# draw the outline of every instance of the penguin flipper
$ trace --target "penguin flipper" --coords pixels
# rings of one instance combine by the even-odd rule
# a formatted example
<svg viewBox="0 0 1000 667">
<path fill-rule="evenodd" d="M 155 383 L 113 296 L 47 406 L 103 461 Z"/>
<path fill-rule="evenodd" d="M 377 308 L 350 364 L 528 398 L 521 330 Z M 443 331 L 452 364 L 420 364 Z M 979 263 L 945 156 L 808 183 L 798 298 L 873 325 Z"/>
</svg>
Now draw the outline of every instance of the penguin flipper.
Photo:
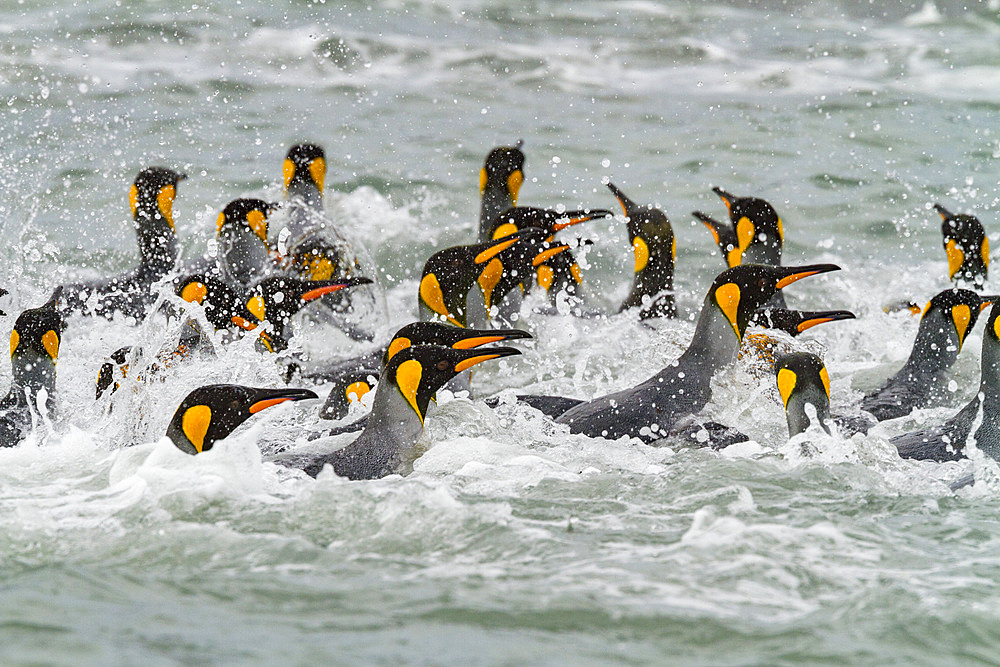
<svg viewBox="0 0 1000 667">
<path fill-rule="evenodd" d="M 568 410 L 584 402 L 582 400 L 565 397 L 542 395 L 517 395 L 518 402 L 538 410 L 547 416 L 554 419 Z"/>
<path fill-rule="evenodd" d="M 943 426 L 904 434 L 891 438 L 890 442 L 897 447 L 900 457 L 905 458 L 923 460 L 932 460 L 940 462 L 958 460 L 965 458 L 964 449 L 969 428 L 959 428 L 951 422 L 946 422 Z"/>
</svg>

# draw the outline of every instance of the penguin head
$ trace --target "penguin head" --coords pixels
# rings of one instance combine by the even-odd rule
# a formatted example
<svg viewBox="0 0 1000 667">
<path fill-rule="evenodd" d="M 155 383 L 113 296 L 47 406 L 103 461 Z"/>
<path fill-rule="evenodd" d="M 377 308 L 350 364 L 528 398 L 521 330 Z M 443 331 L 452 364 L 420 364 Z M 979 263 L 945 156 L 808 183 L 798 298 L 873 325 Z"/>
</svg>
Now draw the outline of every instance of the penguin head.
<svg viewBox="0 0 1000 667">
<path fill-rule="evenodd" d="M 484 272 L 490 272 L 491 277 L 498 272 L 500 276 L 505 272 L 504 265 L 514 257 L 514 250 L 523 238 L 546 234 L 538 230 L 525 230 L 510 236 L 477 244 L 451 247 L 437 252 L 425 262 L 418 291 L 418 304 L 422 319 L 439 319 L 460 327 L 466 327 L 465 305 L 468 292 Z"/>
<path fill-rule="evenodd" d="M 313 281 L 280 276 L 272 276 L 261 280 L 251 286 L 243 304 L 245 311 L 251 317 L 241 317 L 255 325 L 267 320 L 280 331 L 304 306 L 326 295 L 348 288 L 373 283 L 371 279 L 364 277 L 347 278 L 336 280 Z M 243 322 L 233 322 L 244 328 Z"/>
<path fill-rule="evenodd" d="M 62 336 L 65 326 L 65 320 L 56 307 L 54 299 L 40 307 L 23 311 L 17 318 L 10 337 L 10 351 L 13 382 L 19 386 L 35 388 L 46 387 L 51 392 L 54 388 L 57 359 Z"/>
<path fill-rule="evenodd" d="M 986 281 L 989 263 L 989 244 L 983 225 L 975 216 L 964 214 L 953 214 L 938 203 L 933 206 L 942 218 L 943 245 L 947 256 L 949 279 L 956 283 L 967 282 L 980 286 Z"/>
<path fill-rule="evenodd" d="M 140 171 L 131 187 L 129 197 L 130 208 L 134 219 L 145 224 L 151 221 L 165 221 L 171 232 L 175 231 L 172 208 L 176 195 L 176 188 L 178 183 L 186 178 L 186 175 L 166 168 L 158 167 L 150 167 Z"/>
<path fill-rule="evenodd" d="M 519 191 L 524 179 L 523 171 L 525 156 L 521 149 L 523 142 L 519 141 L 515 147 L 497 147 L 490 151 L 480 172 L 480 193 L 485 196 L 489 192 L 504 192 L 509 206 L 516 206 Z"/>
<path fill-rule="evenodd" d="M 953 334 L 957 339 L 957 348 L 954 353 L 960 352 L 968 334 L 974 326 L 981 311 L 996 301 L 999 297 L 982 296 L 970 290 L 955 288 L 941 291 L 929 301 L 923 311 L 914 348 L 922 355 L 938 356 L 948 352 L 946 348 Z"/>
<path fill-rule="evenodd" d="M 470 349 L 501 341 L 533 338 L 530 333 L 517 329 L 474 329 L 460 328 L 446 323 L 429 321 L 427 322 L 414 322 L 406 325 L 397 331 L 392 338 L 382 359 L 382 367 L 386 366 L 398 352 L 411 347 L 423 345 L 443 346 L 461 350 Z"/>
<path fill-rule="evenodd" d="M 226 437 L 236 428 L 255 414 L 269 407 L 290 401 L 296 401 L 319 398 L 311 390 L 286 388 L 278 389 L 255 388 L 228 384 L 215 384 L 201 387 L 188 394 L 177 409 L 170 422 L 166 434 L 179 449 L 191 455 L 210 450 L 215 442 Z"/>
<path fill-rule="evenodd" d="M 226 329 L 233 325 L 233 316 L 239 313 L 241 298 L 237 291 L 224 281 L 214 276 L 207 274 L 193 274 L 184 277 L 175 282 L 175 294 L 185 301 L 199 304 L 203 307 L 207 320 L 218 330 Z"/>
<path fill-rule="evenodd" d="M 230 202 L 219 215 L 217 219 L 217 236 L 221 236 L 225 232 L 238 229 L 251 231 L 265 246 L 267 242 L 268 225 L 267 216 L 279 207 L 279 204 L 258 199 L 250 198 L 240 198 Z"/>
<path fill-rule="evenodd" d="M 707 298 L 712 306 L 722 313 L 733 329 L 738 339 L 742 341 L 743 335 L 755 312 L 779 290 L 803 278 L 822 273 L 839 270 L 838 266 L 831 264 L 818 264 L 790 267 L 754 264 L 746 264 L 727 269 L 717 276 L 711 287 Z"/>
<path fill-rule="evenodd" d="M 337 247 L 321 236 L 311 236 L 301 243 L 296 243 L 291 261 L 295 270 L 300 276 L 316 281 L 328 280 L 337 276 L 349 274 L 351 267 L 343 265 L 344 249 Z"/>
<path fill-rule="evenodd" d="M 790 437 L 802 432 L 808 428 L 810 420 L 805 411 L 805 404 L 812 404 L 822 427 L 829 432 L 829 428 L 824 422 L 829 419 L 830 381 L 828 373 L 821 359 L 814 354 L 798 352 L 781 355 L 777 360 L 775 366 L 778 390 L 785 407 Z"/>
<path fill-rule="evenodd" d="M 422 423 L 430 401 L 438 389 L 459 373 L 480 363 L 498 358 L 521 354 L 517 349 L 505 347 L 493 347 L 465 349 L 433 345 L 421 345 L 403 349 L 396 353 L 383 370 L 380 380 L 380 388 L 385 386 L 387 390 L 395 390 L 400 394 Z"/>
<path fill-rule="evenodd" d="M 780 263 L 783 240 L 783 223 L 773 207 L 763 199 L 748 197 L 736 197 L 716 186 L 713 191 L 721 198 L 727 207 L 735 233 L 735 247 L 728 251 L 726 259 L 730 267 L 743 263 L 745 254 L 750 254 L 753 261 L 774 264 Z"/>
<path fill-rule="evenodd" d="M 794 337 L 814 326 L 834 321 L 852 319 L 856 317 L 852 312 L 844 310 L 814 311 L 801 311 L 775 307 L 766 307 L 756 312 L 753 318 L 753 323 L 763 327 L 780 330 Z"/>
<path fill-rule="evenodd" d="M 546 230 L 550 235 L 572 226 L 595 219 L 613 217 L 613 212 L 603 209 L 595 209 L 560 211 L 556 209 L 546 209 L 535 207 L 510 207 L 498 215 L 491 223 L 488 236 L 493 239 L 499 239 L 525 229 L 532 228 Z"/>
<path fill-rule="evenodd" d="M 132 346 L 125 346 L 115 351 L 102 365 L 99 370 L 96 388 L 96 399 L 100 399 L 109 388 L 112 394 L 120 388 L 120 380 L 124 379 L 129 369 L 128 358 L 132 350 Z"/>
<path fill-rule="evenodd" d="M 609 182 L 607 186 L 618 200 L 628 221 L 628 230 L 634 253 L 634 272 L 638 274 L 644 271 L 652 259 L 669 260 L 671 267 L 676 255 L 676 243 L 672 227 L 667 217 L 660 209 L 650 206 L 640 206 L 630 199 L 617 187 Z"/>
<path fill-rule="evenodd" d="M 294 194 L 303 189 L 314 189 L 321 195 L 323 194 L 326 171 L 325 153 L 321 147 L 315 144 L 304 143 L 292 146 L 289 150 L 283 164 L 285 190 L 290 194 Z"/>
</svg>

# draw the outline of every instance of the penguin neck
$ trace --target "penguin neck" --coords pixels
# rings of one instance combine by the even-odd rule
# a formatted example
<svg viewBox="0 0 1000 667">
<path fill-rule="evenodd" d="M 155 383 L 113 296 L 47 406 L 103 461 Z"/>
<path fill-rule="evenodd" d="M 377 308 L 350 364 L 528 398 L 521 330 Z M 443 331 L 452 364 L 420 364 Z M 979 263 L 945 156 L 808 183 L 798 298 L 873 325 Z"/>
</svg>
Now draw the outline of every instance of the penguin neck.
<svg viewBox="0 0 1000 667">
<path fill-rule="evenodd" d="M 959 352 L 958 336 L 954 329 L 939 312 L 925 317 L 921 320 L 911 353 L 901 370 L 912 375 L 924 375 L 938 373 L 952 366 L 957 359 Z"/>
<path fill-rule="evenodd" d="M 219 269 L 224 280 L 245 286 L 254 280 L 267 275 L 270 262 L 269 250 L 266 244 L 249 228 L 241 226 L 230 226 L 225 228 L 219 238 Z"/>
<path fill-rule="evenodd" d="M 156 271 L 157 275 L 161 276 L 173 269 L 180 252 L 178 240 L 174 230 L 153 203 L 150 211 L 148 206 L 142 207 L 137 210 L 134 221 L 141 262 L 143 266 Z"/>
<path fill-rule="evenodd" d="M 790 438 L 807 430 L 812 422 L 806 411 L 806 405 L 811 404 L 815 409 L 816 419 L 821 427 L 828 433 L 830 432 L 827 423 L 830 419 L 829 400 L 823 391 L 815 387 L 807 387 L 809 388 L 793 392 L 786 407 L 786 417 Z"/>
<path fill-rule="evenodd" d="M 56 366 L 48 356 L 39 354 L 33 350 L 28 350 L 21 353 L 17 360 L 12 360 L 12 381 L 8 399 L 13 395 L 18 404 L 26 400 L 29 407 L 36 407 L 39 392 L 44 389 L 46 393 L 46 409 L 51 412 L 54 406 L 56 383 Z"/>
<path fill-rule="evenodd" d="M 695 364 L 713 372 L 734 362 L 738 355 L 741 341 L 727 318 L 711 300 L 710 294 L 704 302 L 690 345 L 678 360 L 679 364 Z"/>
<path fill-rule="evenodd" d="M 669 294 L 661 297 L 659 301 L 669 300 L 669 310 L 675 310 L 672 293 L 674 285 L 674 262 L 669 248 L 650 255 L 648 262 L 642 270 L 634 274 L 631 292 L 621 306 L 621 311 L 627 308 L 643 306 L 643 296 L 651 300 L 666 290 Z"/>
<path fill-rule="evenodd" d="M 377 388 L 372 410 L 363 431 L 353 443 L 334 453 L 331 462 L 336 472 L 351 479 L 375 479 L 397 472 L 406 455 L 422 435 L 423 425 L 419 418 L 402 396 L 393 382 L 383 379 Z"/>
<path fill-rule="evenodd" d="M 762 242 L 755 240 L 743 253 L 741 264 L 762 264 L 776 266 L 780 266 L 782 250 L 781 245 L 774 245 L 768 242 Z"/>
<path fill-rule="evenodd" d="M 497 179 L 492 179 L 487 182 L 481 198 L 480 227 L 479 241 L 489 241 L 489 227 L 500 214 L 513 206 L 510 195 L 505 184 Z"/>
<path fill-rule="evenodd" d="M 991 406 L 1000 415 L 1000 342 L 994 339 L 991 332 L 985 332 L 981 363 L 981 376 L 980 393 L 984 396 L 987 406 Z"/>
<path fill-rule="evenodd" d="M 294 203 L 301 205 L 319 212 L 323 212 L 323 194 L 315 184 L 307 180 L 301 180 L 290 183 L 287 192 L 287 198 Z"/>
</svg>

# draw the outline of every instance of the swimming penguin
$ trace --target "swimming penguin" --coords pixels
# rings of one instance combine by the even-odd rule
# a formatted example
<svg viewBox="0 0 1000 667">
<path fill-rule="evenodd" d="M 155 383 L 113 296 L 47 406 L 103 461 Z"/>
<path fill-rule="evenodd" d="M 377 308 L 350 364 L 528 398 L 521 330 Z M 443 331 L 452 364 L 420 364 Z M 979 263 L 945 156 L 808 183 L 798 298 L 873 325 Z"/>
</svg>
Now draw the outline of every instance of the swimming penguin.
<svg viewBox="0 0 1000 667">
<path fill-rule="evenodd" d="M 943 243 L 947 258 L 949 279 L 959 286 L 967 285 L 975 289 L 982 289 L 987 278 L 989 261 L 989 244 L 983 225 L 975 216 L 966 214 L 953 214 L 939 204 L 935 204 L 934 208 L 942 218 Z"/>
<path fill-rule="evenodd" d="M 1000 307 L 995 303 L 991 308 L 984 332 L 981 360 L 981 382 L 978 394 L 961 410 L 953 417 L 940 426 L 903 434 L 892 438 L 890 442 L 896 446 L 901 457 L 906 458 L 942 461 L 956 460 L 967 456 L 966 447 L 971 434 L 978 449 L 991 458 L 1000 461 Z"/>
<path fill-rule="evenodd" d="M 632 244 L 634 256 L 633 284 L 630 292 L 619 308 L 619 312 L 632 308 L 639 308 L 641 320 L 656 317 L 676 318 L 677 314 L 674 292 L 674 267 L 676 255 L 676 241 L 670 222 L 661 210 L 649 205 L 640 206 L 631 200 L 614 184 L 608 183 L 608 187 L 620 203 L 627 218 L 628 231 Z"/>
<path fill-rule="evenodd" d="M 276 331 L 266 332 L 248 308 L 250 297 L 246 295 L 246 290 L 228 283 L 211 273 L 199 273 L 184 276 L 174 281 L 175 294 L 185 301 L 201 305 L 208 323 L 216 330 L 233 333 L 254 332 L 257 337 L 256 346 L 260 352 L 274 352 L 287 348 L 287 342 Z M 189 317 L 181 333 L 181 345 L 187 340 L 192 352 L 196 349 L 206 349 L 211 346 L 195 320 Z"/>
<path fill-rule="evenodd" d="M 368 355 L 340 363 L 335 376 L 325 376 L 336 384 L 319 412 L 322 419 L 342 419 L 348 412 L 351 403 L 358 401 L 371 389 L 370 380 L 379 380 L 381 371 L 397 352 L 414 346 L 431 345 L 451 347 L 455 349 L 470 349 L 497 342 L 531 338 L 530 333 L 517 329 L 475 329 L 461 328 L 439 322 L 414 322 L 404 326 L 395 333 L 389 343 L 376 356 Z M 316 375 L 304 374 L 315 379 Z"/>
<path fill-rule="evenodd" d="M 481 203 L 479 242 L 490 240 L 493 231 L 491 227 L 498 216 L 509 208 L 516 206 L 519 191 L 524 179 L 523 171 L 525 156 L 521 150 L 523 139 L 513 147 L 497 147 L 490 151 L 480 172 L 480 181 Z"/>
<path fill-rule="evenodd" d="M 224 438 L 253 415 L 267 408 L 289 401 L 297 401 L 319 398 L 314 392 L 306 389 L 281 388 L 277 389 L 255 388 L 229 384 L 215 384 L 201 387 L 188 394 L 178 407 L 169 424 L 166 434 L 179 449 L 190 454 L 197 454 L 211 449 L 215 442 Z"/>
<path fill-rule="evenodd" d="M 421 321 L 442 320 L 457 326 L 483 326 L 485 322 L 469 318 L 467 311 L 471 299 L 475 306 L 482 302 L 480 317 L 484 317 L 489 307 L 502 296 L 499 289 L 506 289 L 507 282 L 501 287 L 505 273 L 517 272 L 514 277 L 519 281 L 530 272 L 532 261 L 548 248 L 543 248 L 547 232 L 535 229 L 527 229 L 507 237 L 472 245 L 450 247 L 435 253 L 425 262 L 418 290 L 418 306 Z M 469 296 L 475 285 L 475 298 Z"/>
<path fill-rule="evenodd" d="M 949 395 L 946 372 L 956 361 L 966 338 L 984 308 L 994 302 L 995 297 L 983 297 L 966 289 L 948 289 L 934 296 L 925 307 L 910 355 L 903 367 L 882 386 L 866 396 L 861 403 L 861 408 L 870 413 L 879 421 L 905 416 L 917 408 L 939 405 L 946 401 Z"/>
<path fill-rule="evenodd" d="M 830 322 L 851 319 L 855 319 L 855 315 L 850 311 L 844 310 L 812 311 L 802 311 L 766 306 L 755 312 L 750 323 L 764 328 L 780 330 L 794 337 L 815 326 Z"/>
<path fill-rule="evenodd" d="M 18 317 L 10 337 L 12 380 L 10 390 L 0 402 L 0 446 L 9 447 L 17 445 L 35 424 L 52 415 L 55 409 L 56 367 L 61 338 L 65 325 L 64 318 L 53 299 L 41 307 L 23 311 Z"/>
<path fill-rule="evenodd" d="M 737 197 L 716 186 L 713 190 L 723 201 L 729 212 L 731 228 L 697 211 L 692 214 L 707 226 L 712 233 L 728 266 L 732 267 L 744 263 L 756 263 L 780 266 L 783 240 L 783 224 L 775 209 L 765 200 L 752 197 Z"/>
<path fill-rule="evenodd" d="M 250 198 L 231 200 L 217 218 L 218 268 L 221 279 L 232 284 L 243 286 L 272 274 L 277 270 L 276 261 L 267 242 L 268 226 L 267 216 L 278 208 L 278 204 Z"/>
<path fill-rule="evenodd" d="M 504 238 L 517 231 L 530 228 L 542 229 L 548 231 L 550 235 L 546 240 L 551 242 L 557 232 L 572 226 L 595 219 L 613 217 L 612 212 L 604 209 L 595 209 L 563 211 L 533 207 L 513 207 L 502 212 L 490 225 L 489 236 L 494 239 Z M 582 283 L 582 275 L 578 264 L 570 252 L 566 252 L 557 257 L 553 257 L 551 261 L 536 267 L 536 283 L 549 294 L 550 300 L 554 301 L 560 292 L 565 291 L 569 294 L 576 294 L 576 287 Z M 526 288 L 531 288 L 531 283 L 521 280 Z"/>
<path fill-rule="evenodd" d="M 271 276 L 250 285 L 244 298 L 245 309 L 252 315 L 251 324 L 260 324 L 267 320 L 271 325 L 278 339 L 287 341 L 288 335 L 286 329 L 291 320 L 303 307 L 327 295 L 347 289 L 370 284 L 372 280 L 366 277 L 357 277 L 318 281 L 300 279 L 282 276 Z M 236 321 L 237 325 L 246 328 L 243 322 Z"/>
<path fill-rule="evenodd" d="M 290 147 L 283 164 L 284 186 L 287 198 L 287 217 L 277 236 L 277 250 L 283 257 L 283 264 L 288 274 L 298 278 L 319 281 L 349 278 L 367 275 L 374 280 L 366 287 L 333 294 L 320 300 L 324 308 L 314 310 L 311 316 L 331 323 L 354 340 L 372 340 L 376 329 L 387 317 L 384 299 L 376 279 L 377 273 L 373 264 L 358 243 L 350 243 L 328 217 L 324 205 L 324 190 L 327 167 L 324 150 L 318 144 L 304 143 Z"/>
<path fill-rule="evenodd" d="M 711 398 L 711 378 L 718 371 L 736 360 L 744 333 L 754 312 L 777 291 L 803 278 L 840 269 L 834 264 L 820 264 L 792 267 L 747 264 L 724 270 L 714 281 L 707 295 L 690 345 L 681 357 L 644 382 L 634 387 L 578 404 L 557 417 L 555 421 L 568 425 L 571 431 L 595 437 L 617 438 L 624 435 L 651 441 L 664 437 L 681 418 L 697 413 Z"/>
<path fill-rule="evenodd" d="M 140 319 L 157 297 L 150 289 L 152 284 L 173 270 L 179 254 L 179 248 L 172 211 L 178 183 L 187 177 L 183 174 L 162 167 L 151 167 L 141 170 L 130 190 L 129 199 L 140 255 L 140 263 L 137 268 L 111 278 L 61 286 L 58 302 L 60 310 L 65 314 L 72 312 L 91 313 L 110 318 L 117 312 Z"/>
<path fill-rule="evenodd" d="M 423 431 L 424 419 L 429 403 L 436 391 L 455 375 L 484 361 L 520 354 L 515 348 L 493 347 L 466 349 L 429 345 L 421 345 L 402 349 L 394 355 L 383 371 L 374 399 L 371 413 L 364 429 L 356 440 L 342 449 L 303 461 L 287 461 L 290 465 L 301 468 L 309 475 L 316 476 L 328 463 L 338 475 L 354 480 L 378 478 L 400 472 L 413 454 L 413 448 Z"/>
<path fill-rule="evenodd" d="M 830 435 L 830 379 L 824 364 L 818 356 L 810 353 L 797 352 L 780 356 L 776 363 L 776 376 L 777 386 L 785 408 L 789 437 L 793 437 L 807 430 L 813 420 Z M 808 412 L 806 405 L 811 405 L 814 412 L 812 418 Z"/>
</svg>

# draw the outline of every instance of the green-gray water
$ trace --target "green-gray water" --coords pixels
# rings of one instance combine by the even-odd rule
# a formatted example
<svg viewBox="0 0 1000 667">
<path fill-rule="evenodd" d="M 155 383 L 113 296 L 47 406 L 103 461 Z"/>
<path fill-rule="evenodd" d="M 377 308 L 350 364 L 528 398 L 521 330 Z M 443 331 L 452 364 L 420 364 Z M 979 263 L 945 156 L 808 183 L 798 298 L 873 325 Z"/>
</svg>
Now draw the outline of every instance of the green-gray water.
<svg viewBox="0 0 1000 667">
<path fill-rule="evenodd" d="M 309 139 L 327 148 L 329 215 L 370 254 L 386 289 L 392 328 L 415 317 L 416 276 L 431 251 L 475 237 L 479 168 L 490 147 L 523 139 L 527 160 L 520 204 L 613 207 L 603 181 L 610 178 L 634 199 L 663 207 L 678 236 L 677 285 L 682 313 L 695 313 L 721 261 L 708 232 L 689 216 L 696 209 L 724 216 L 711 185 L 771 200 L 784 219 L 786 264 L 833 261 L 845 270 L 790 287 L 789 302 L 807 309 L 850 308 L 860 319 L 817 327 L 794 344 L 823 354 L 831 374 L 834 411 L 845 412 L 905 360 L 918 322 L 907 314 L 883 314 L 882 305 L 905 297 L 923 303 L 948 283 L 935 203 L 979 215 L 997 248 L 1000 17 L 995 3 L 742 2 L 332 2 L 5 2 L 0 7 L 0 201 L 7 313 L 39 305 L 60 282 L 119 271 L 136 261 L 126 193 L 137 170 L 152 163 L 186 171 L 174 210 L 187 257 L 202 256 L 224 203 L 242 194 L 280 198 L 281 161 L 290 143 Z M 64 336 L 59 365 L 60 417 L 50 438 L 0 452 L 0 663 L 237 664 L 395 663 L 950 664 L 1000 661 L 1000 471 L 993 461 L 935 464 L 899 460 L 887 437 L 948 418 L 978 387 L 980 332 L 970 335 L 955 369 L 953 403 L 876 427 L 869 435 L 788 443 L 780 401 L 769 377 L 760 378 L 749 359 L 718 378 L 707 413 L 746 432 L 754 441 L 719 453 L 574 436 L 528 409 L 444 397 L 429 418 L 413 475 L 350 483 L 327 472 L 315 481 L 277 467 L 269 458 L 316 426 L 315 404 L 270 410 L 207 454 L 189 458 L 160 437 L 181 396 L 204 382 L 276 383 L 278 373 L 244 344 L 117 398 L 113 412 L 92 400 L 100 360 L 124 343 L 166 343 L 160 321 L 139 327 L 77 318 Z M 540 315 L 525 355 L 482 370 L 475 382 L 485 395 L 511 389 L 587 397 L 635 384 L 679 355 L 693 328 L 688 321 L 646 326 L 627 314 L 600 321 Z M 589 304 L 609 310 L 626 295 L 633 259 L 621 218 L 575 228 L 592 240 L 584 268 Z M 309 331 L 313 353 L 344 354 L 343 343 Z M 981 483 L 954 495 L 946 483 L 974 469 Z"/>
</svg>

